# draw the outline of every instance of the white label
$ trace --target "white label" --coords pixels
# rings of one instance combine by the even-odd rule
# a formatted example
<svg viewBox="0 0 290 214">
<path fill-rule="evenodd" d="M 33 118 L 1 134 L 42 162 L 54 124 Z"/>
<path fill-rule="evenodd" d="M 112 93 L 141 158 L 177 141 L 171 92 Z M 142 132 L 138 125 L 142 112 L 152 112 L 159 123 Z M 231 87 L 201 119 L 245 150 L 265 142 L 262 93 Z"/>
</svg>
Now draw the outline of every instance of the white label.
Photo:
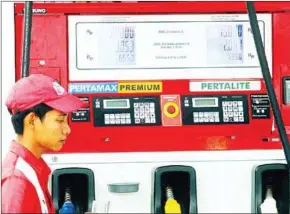
<svg viewBox="0 0 290 214">
<path fill-rule="evenodd" d="M 53 83 L 53 87 L 55 90 L 57 94 L 58 96 L 59 94 L 59 96 L 64 94 L 65 90 L 60 84 L 59 86 L 59 83 L 55 81 Z"/>
<path fill-rule="evenodd" d="M 261 90 L 261 82 L 259 81 L 204 81 L 202 82 L 190 82 L 190 90 L 191 92 L 210 91 L 252 91 Z"/>
</svg>

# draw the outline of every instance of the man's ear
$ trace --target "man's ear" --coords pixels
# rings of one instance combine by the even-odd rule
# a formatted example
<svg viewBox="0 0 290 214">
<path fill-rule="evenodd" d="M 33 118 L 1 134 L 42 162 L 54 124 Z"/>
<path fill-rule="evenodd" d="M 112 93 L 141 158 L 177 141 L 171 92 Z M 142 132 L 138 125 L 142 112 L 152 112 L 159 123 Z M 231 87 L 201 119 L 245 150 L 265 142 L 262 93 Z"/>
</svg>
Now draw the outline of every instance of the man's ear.
<svg viewBox="0 0 290 214">
<path fill-rule="evenodd" d="M 31 128 L 29 129 L 34 129 L 35 125 L 35 124 L 37 117 L 35 114 L 36 113 L 31 112 L 25 117 L 24 121 L 25 120 L 24 126 Z"/>
</svg>

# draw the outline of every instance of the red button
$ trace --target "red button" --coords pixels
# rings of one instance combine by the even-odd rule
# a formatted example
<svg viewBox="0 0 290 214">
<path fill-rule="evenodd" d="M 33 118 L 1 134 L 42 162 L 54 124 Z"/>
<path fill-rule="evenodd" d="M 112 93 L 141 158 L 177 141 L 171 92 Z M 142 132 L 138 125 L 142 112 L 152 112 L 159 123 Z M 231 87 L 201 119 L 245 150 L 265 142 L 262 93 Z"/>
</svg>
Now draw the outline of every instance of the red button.
<svg viewBox="0 0 290 214">
<path fill-rule="evenodd" d="M 174 114 L 176 110 L 174 106 L 170 106 L 167 108 L 167 112 L 171 114 Z"/>
</svg>

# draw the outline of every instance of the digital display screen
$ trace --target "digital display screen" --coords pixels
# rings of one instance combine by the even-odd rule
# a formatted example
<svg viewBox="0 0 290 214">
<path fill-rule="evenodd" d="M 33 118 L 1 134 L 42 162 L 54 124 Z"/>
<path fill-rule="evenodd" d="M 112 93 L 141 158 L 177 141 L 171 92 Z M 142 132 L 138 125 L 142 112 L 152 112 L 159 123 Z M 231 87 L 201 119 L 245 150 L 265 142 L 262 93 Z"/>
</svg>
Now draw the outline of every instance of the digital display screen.
<svg viewBox="0 0 290 214">
<path fill-rule="evenodd" d="M 207 42 L 208 52 L 207 59 L 209 63 L 218 64 L 220 63 L 225 64 L 242 64 L 244 59 L 243 60 L 244 51 L 243 53 L 244 47 L 243 49 L 244 44 L 243 33 L 243 24 L 225 24 L 223 25 L 216 25 L 208 26 L 207 32 Z"/>
<path fill-rule="evenodd" d="M 194 99 L 194 105 L 195 107 L 202 106 L 216 106 L 216 99 Z"/>
<path fill-rule="evenodd" d="M 99 36 L 100 40 L 99 41 L 99 47 L 101 51 L 99 57 L 100 61 L 109 66 L 126 65 L 135 65 L 135 26 L 116 26 L 108 27 L 103 26 L 102 32 Z"/>
<path fill-rule="evenodd" d="M 129 106 L 128 107 L 129 103 L 128 100 L 104 100 L 104 108 L 128 108 Z"/>
</svg>

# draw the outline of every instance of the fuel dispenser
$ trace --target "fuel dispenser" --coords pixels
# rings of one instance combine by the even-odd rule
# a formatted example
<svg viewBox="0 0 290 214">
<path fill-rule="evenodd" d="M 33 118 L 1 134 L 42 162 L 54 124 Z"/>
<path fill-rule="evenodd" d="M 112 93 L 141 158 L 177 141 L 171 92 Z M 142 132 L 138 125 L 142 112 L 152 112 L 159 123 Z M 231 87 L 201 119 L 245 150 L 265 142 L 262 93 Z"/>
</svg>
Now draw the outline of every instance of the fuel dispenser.
<svg viewBox="0 0 290 214">
<path fill-rule="evenodd" d="M 283 148 L 286 156 L 289 149 L 285 143 L 290 134 L 290 79 L 289 59 L 290 52 L 285 48 L 289 46 L 290 24 L 289 3 L 283 2 L 276 3 L 256 2 L 258 28 L 261 33 L 260 47 L 251 16 L 247 17 L 245 3 L 239 2 L 232 3 L 214 2 L 210 9 L 207 2 L 137 2 L 131 3 L 111 2 L 107 3 L 64 3 L 34 4 L 33 9 L 30 60 L 30 73 L 43 73 L 53 77 L 72 93 L 89 103 L 88 107 L 73 113 L 70 117 L 71 135 L 60 154 L 49 153 L 45 156 L 53 170 L 51 187 L 55 205 L 58 211 L 64 202 L 67 190 L 78 192 L 70 199 L 79 204 L 80 212 L 90 211 L 94 200 L 98 212 L 110 211 L 166 213 L 170 206 L 182 213 L 213 212 L 261 212 L 260 207 L 265 198 L 265 193 L 271 194 L 269 187 L 273 187 L 273 197 L 277 200 L 278 212 L 282 213 L 287 210 L 288 194 L 288 166 L 284 164 Z M 22 45 L 23 4 L 15 4 L 16 45 Z M 20 79 L 21 52 L 16 48 L 16 76 Z M 238 195 L 235 188 L 240 185 L 245 185 L 244 193 Z M 222 197 L 213 197 L 211 192 L 218 192 Z M 259 47 L 265 50 L 265 59 L 261 55 Z M 269 68 L 267 75 L 265 69 L 265 61 Z M 219 180 L 219 187 L 212 184 Z M 271 109 L 274 105 L 274 115 Z"/>
</svg>

